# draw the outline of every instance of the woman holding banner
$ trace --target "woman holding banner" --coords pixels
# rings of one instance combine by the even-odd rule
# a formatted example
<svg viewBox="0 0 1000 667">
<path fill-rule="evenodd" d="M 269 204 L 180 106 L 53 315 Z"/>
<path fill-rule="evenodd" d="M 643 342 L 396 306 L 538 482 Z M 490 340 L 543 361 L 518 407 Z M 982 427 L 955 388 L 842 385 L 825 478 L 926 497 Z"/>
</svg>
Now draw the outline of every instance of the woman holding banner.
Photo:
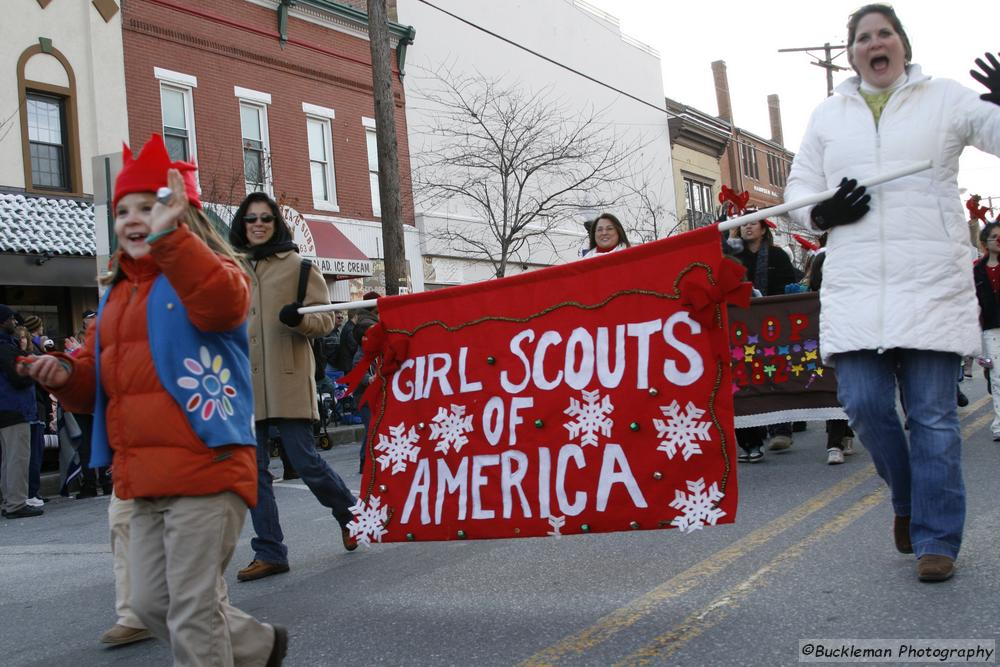
<svg viewBox="0 0 1000 667">
<path fill-rule="evenodd" d="M 731 238 L 739 238 L 742 242 L 742 249 L 735 256 L 745 267 L 748 278 L 763 296 L 784 294 L 786 285 L 797 281 L 795 270 L 787 253 L 782 249 L 774 245 L 771 229 L 774 224 L 769 219 L 745 224 L 730 231 Z M 737 429 L 737 441 L 742 451 L 738 457 L 738 461 L 756 463 L 763 459 L 763 446 L 766 436 L 771 435 L 770 449 L 777 451 L 787 449 L 792 445 L 792 423 L 780 423 L 768 427 L 762 426 Z"/>
<path fill-rule="evenodd" d="M 626 248 L 631 245 L 620 221 L 611 213 L 602 213 L 588 229 L 589 239 L 589 249 L 583 254 L 584 258 L 599 256 L 605 253 L 612 252 Z"/>
<path fill-rule="evenodd" d="M 319 419 L 316 395 L 315 362 L 309 339 L 326 335 L 334 328 L 333 312 L 298 313 L 300 306 L 329 304 L 327 286 L 317 266 L 303 263 L 278 204 L 266 192 L 249 193 L 237 210 L 230 231 L 230 243 L 246 257 L 253 287 L 249 319 L 250 351 L 254 400 L 255 433 L 257 442 L 258 502 L 250 511 L 255 534 L 251 541 L 254 559 L 236 574 L 238 581 L 252 581 L 289 571 L 288 557 L 270 473 L 269 433 L 272 427 L 280 434 L 284 451 L 301 479 L 321 504 L 330 509 L 340 525 L 343 547 L 351 552 L 357 545 L 350 538 L 345 525 L 354 518 L 349 509 L 356 500 L 341 478 L 316 451 L 311 424 Z"/>
<path fill-rule="evenodd" d="M 854 12 L 848 22 L 848 59 L 857 76 L 847 80 L 813 112 L 784 193 L 789 201 L 839 186 L 835 195 L 813 207 L 792 212 L 798 223 L 829 232 L 821 300 L 820 343 L 824 362 L 836 366 L 841 401 L 858 436 L 870 452 L 877 471 L 891 488 L 896 546 L 901 553 L 916 553 L 920 581 L 942 581 L 951 577 L 961 544 L 965 513 L 965 494 L 961 471 L 961 437 L 955 399 L 955 371 L 961 356 L 975 354 L 980 346 L 967 231 L 956 180 L 959 157 L 966 144 L 1000 155 L 1000 62 L 990 54 L 975 62 L 982 69 L 971 74 L 990 91 L 980 96 L 952 80 L 930 78 L 911 62 L 912 46 L 892 7 L 873 3 Z M 871 177 L 904 164 L 931 158 L 934 168 L 885 183 L 869 194 L 853 180 Z M 908 408 L 909 441 L 898 416 L 894 401 L 897 378 Z M 913 257 L 919 257 L 919 270 L 914 271 Z"/>
</svg>

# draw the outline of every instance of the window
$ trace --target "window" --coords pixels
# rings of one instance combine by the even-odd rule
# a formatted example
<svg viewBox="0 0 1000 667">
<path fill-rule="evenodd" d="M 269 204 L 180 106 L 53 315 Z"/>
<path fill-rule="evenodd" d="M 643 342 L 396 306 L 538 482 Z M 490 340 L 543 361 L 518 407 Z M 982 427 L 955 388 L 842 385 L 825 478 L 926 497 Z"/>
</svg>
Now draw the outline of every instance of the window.
<svg viewBox="0 0 1000 667">
<path fill-rule="evenodd" d="M 375 122 L 373 119 L 363 118 L 363 123 L 366 129 L 366 134 L 368 161 L 368 167 L 373 216 L 377 217 L 381 217 L 380 200 L 380 194 L 378 178 L 378 172 L 379 168 Z"/>
<path fill-rule="evenodd" d="M 17 109 L 14 115 L 19 121 L 23 182 L 25 190 L 32 193 L 58 193 L 82 196 L 81 152 L 77 110 L 75 74 L 67 58 L 47 39 L 41 38 L 38 43 L 25 49 L 17 59 Z M 9 151 L 3 156 L 8 160 L 13 157 Z"/>
<path fill-rule="evenodd" d="M 759 171 L 756 150 L 752 145 L 744 143 L 739 143 L 743 175 L 759 180 Z"/>
<path fill-rule="evenodd" d="M 772 154 L 768 154 L 767 159 L 768 174 L 771 183 L 777 186 L 783 187 L 786 183 L 787 175 L 787 163 L 779 156 Z"/>
<path fill-rule="evenodd" d="M 308 114 L 306 119 L 311 182 L 313 195 L 313 207 L 320 210 L 338 211 L 332 141 L 332 126 L 331 121 L 335 116 L 334 110 L 309 104 L 303 102 L 303 110 Z"/>
<path fill-rule="evenodd" d="M 161 110 L 163 134 L 164 141 L 171 159 L 195 162 L 197 158 L 194 125 L 193 96 L 193 88 L 197 87 L 197 79 L 192 76 L 159 68 L 154 68 L 154 75 L 160 82 Z"/>
<path fill-rule="evenodd" d="M 270 160 L 267 112 L 267 106 L 272 102 L 269 94 L 235 86 L 234 92 L 239 101 L 245 184 L 247 193 L 258 191 L 272 193 L 273 184 Z"/>
<path fill-rule="evenodd" d="M 685 177 L 684 181 L 685 201 L 690 230 L 713 223 L 715 219 L 712 186 L 694 179 Z"/>
<path fill-rule="evenodd" d="M 240 109 L 244 170 L 247 192 L 261 191 L 270 192 L 270 180 L 268 171 L 266 107 L 244 102 L 240 102 Z"/>
<path fill-rule="evenodd" d="M 36 188 L 69 191 L 71 187 L 68 167 L 69 163 L 66 124 L 65 100 L 58 96 L 29 92 L 26 96 L 27 118 L 31 179 L 32 186 Z"/>
</svg>

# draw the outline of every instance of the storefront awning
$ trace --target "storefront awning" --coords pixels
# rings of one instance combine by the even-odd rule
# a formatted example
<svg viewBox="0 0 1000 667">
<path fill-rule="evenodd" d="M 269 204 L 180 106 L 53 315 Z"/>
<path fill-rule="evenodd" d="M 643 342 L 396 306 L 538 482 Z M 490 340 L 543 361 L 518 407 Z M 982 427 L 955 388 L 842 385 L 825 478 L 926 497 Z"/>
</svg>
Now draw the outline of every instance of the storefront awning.
<svg viewBox="0 0 1000 667">
<path fill-rule="evenodd" d="M 373 264 L 366 254 L 362 251 L 331 222 L 311 220 L 306 220 L 306 228 L 311 239 L 311 243 L 300 244 L 300 254 L 314 260 L 323 274 L 343 278 L 373 276 Z"/>
<path fill-rule="evenodd" d="M 95 250 L 93 205 L 87 202 L 68 198 L 62 199 L 0 192 L 0 252 L 47 255 L 94 256 Z"/>
</svg>

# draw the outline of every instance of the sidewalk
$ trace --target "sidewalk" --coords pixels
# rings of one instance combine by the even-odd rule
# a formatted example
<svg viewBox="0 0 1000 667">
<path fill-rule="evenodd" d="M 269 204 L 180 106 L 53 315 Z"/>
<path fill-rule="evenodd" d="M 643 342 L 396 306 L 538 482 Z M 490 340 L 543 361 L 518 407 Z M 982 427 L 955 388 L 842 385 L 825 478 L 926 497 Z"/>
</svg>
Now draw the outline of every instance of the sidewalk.
<svg viewBox="0 0 1000 667">
<path fill-rule="evenodd" d="M 329 435 L 332 446 L 349 445 L 359 443 L 363 437 L 364 429 L 362 425 L 342 425 L 338 426 L 330 426 L 326 431 Z M 55 496 L 59 494 L 60 479 L 59 472 L 43 472 L 40 481 L 40 495 L 47 498 Z"/>
</svg>

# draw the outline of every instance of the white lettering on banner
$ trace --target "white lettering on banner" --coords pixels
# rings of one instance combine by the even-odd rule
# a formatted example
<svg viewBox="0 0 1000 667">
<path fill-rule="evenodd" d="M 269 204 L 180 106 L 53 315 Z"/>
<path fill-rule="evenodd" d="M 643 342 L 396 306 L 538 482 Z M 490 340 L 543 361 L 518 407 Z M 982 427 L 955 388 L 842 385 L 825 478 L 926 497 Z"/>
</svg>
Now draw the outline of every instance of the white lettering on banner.
<svg viewBox="0 0 1000 667">
<path fill-rule="evenodd" d="M 555 479 L 552 478 L 552 455 L 549 447 L 540 447 L 529 453 L 508 449 L 499 454 L 482 454 L 463 457 L 450 466 L 444 458 L 438 459 L 433 476 L 431 462 L 427 459 L 419 460 L 400 518 L 401 525 L 410 522 L 415 509 L 419 507 L 419 523 L 439 525 L 454 520 L 489 520 L 495 518 L 499 509 L 504 519 L 512 518 L 517 507 L 524 518 L 536 516 L 543 518 L 551 515 L 550 498 L 554 489 L 559 512 L 566 516 L 577 516 L 590 507 L 598 512 L 606 511 L 612 490 L 620 484 L 626 493 L 629 501 L 622 495 L 616 497 L 616 504 L 630 501 L 634 507 L 644 509 L 648 506 L 622 447 L 610 442 L 601 451 L 600 469 L 593 494 L 580 488 L 581 472 L 589 467 L 586 454 L 580 446 L 570 443 L 560 447 L 556 455 Z M 523 485 L 532 464 L 529 454 L 537 455 L 537 497 L 530 497 Z M 576 481 L 571 490 L 566 480 L 570 474 Z M 429 512 L 433 499 L 434 515 Z M 570 473 L 570 463 L 577 471 Z M 489 505 L 498 501 L 500 506 Z"/>
<path fill-rule="evenodd" d="M 679 311 L 667 318 L 615 325 L 614 348 L 612 353 L 609 327 L 599 327 L 593 332 L 583 327 L 576 327 L 565 340 L 559 332 L 550 330 L 540 333 L 533 351 L 529 347 L 537 339 L 534 329 L 524 329 L 510 339 L 509 349 L 516 361 L 500 371 L 499 380 L 502 390 L 510 394 L 519 394 L 533 384 L 538 390 L 551 391 L 563 384 L 580 391 L 592 385 L 595 375 L 602 388 L 617 388 L 625 376 L 627 364 L 634 364 L 635 388 L 642 390 L 650 387 L 649 372 L 653 359 L 662 359 L 662 377 L 675 386 L 688 386 L 698 381 L 705 373 L 704 361 L 698 350 L 679 336 L 682 332 L 694 336 L 702 335 L 702 327 L 685 311 Z M 468 376 L 468 347 L 460 347 L 456 366 L 450 352 L 437 352 L 405 359 L 391 379 L 391 387 L 395 400 L 403 402 L 427 399 L 435 395 L 452 396 L 457 385 L 459 395 L 483 390 L 482 382 Z M 546 359 L 559 359 L 557 370 L 550 376 L 545 376 Z M 657 344 L 661 338 L 666 347 Z M 674 357 L 679 354 L 683 363 Z"/>
</svg>

